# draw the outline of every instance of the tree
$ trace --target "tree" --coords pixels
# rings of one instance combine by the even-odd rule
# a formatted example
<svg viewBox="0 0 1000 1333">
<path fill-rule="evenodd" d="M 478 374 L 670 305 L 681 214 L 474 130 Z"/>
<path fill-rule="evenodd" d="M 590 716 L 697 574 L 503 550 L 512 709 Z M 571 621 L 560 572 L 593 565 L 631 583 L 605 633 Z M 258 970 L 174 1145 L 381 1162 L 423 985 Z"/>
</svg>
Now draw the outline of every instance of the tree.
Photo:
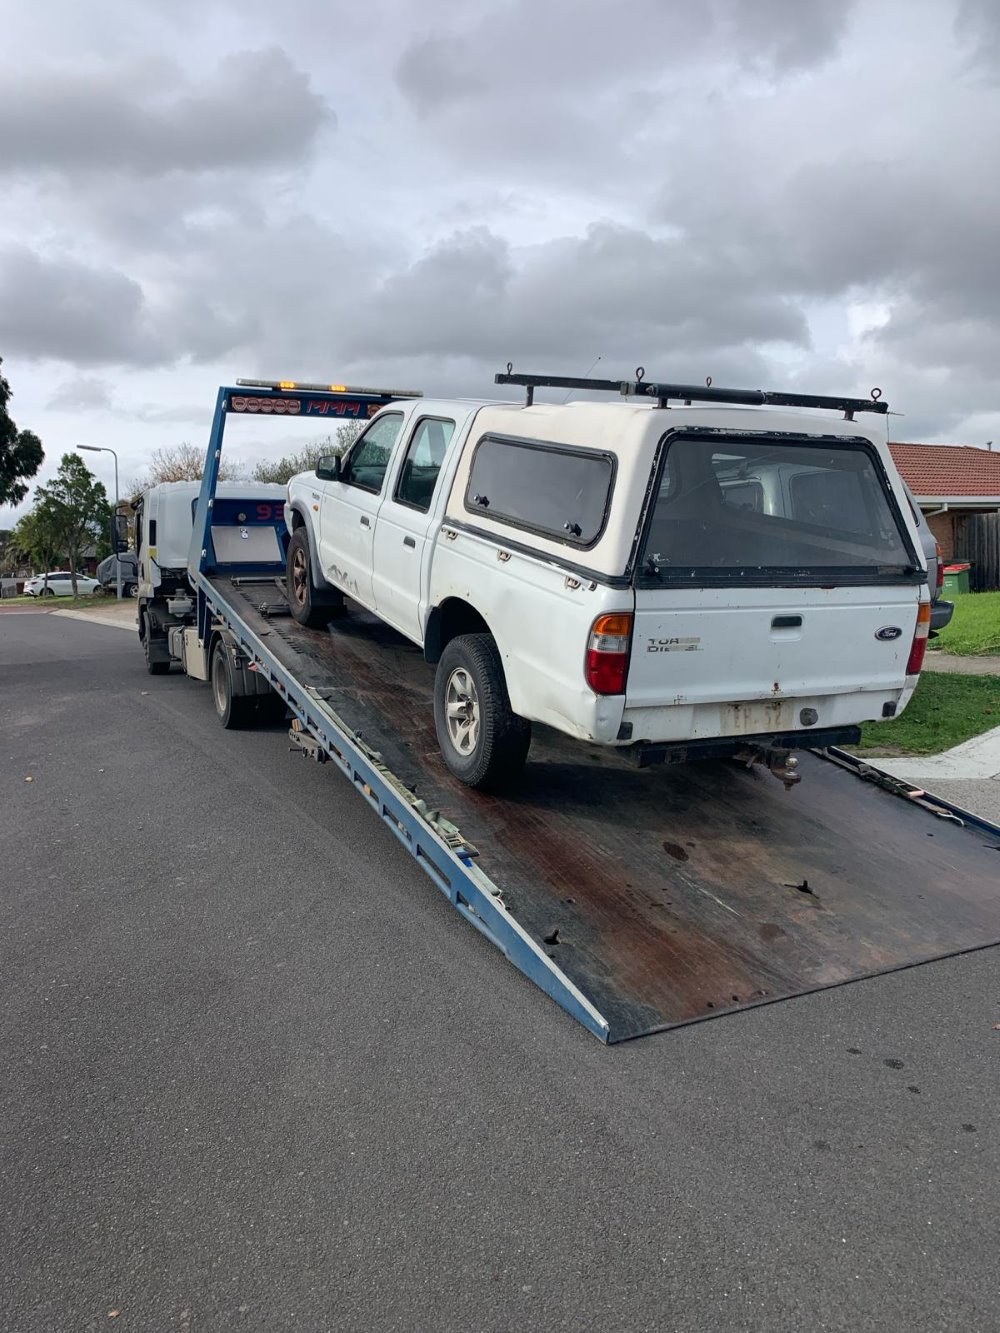
<svg viewBox="0 0 1000 1333">
<path fill-rule="evenodd" d="M 96 480 L 77 453 L 63 454 L 58 474 L 49 485 L 38 487 L 33 513 L 39 514 L 39 521 L 58 535 L 60 548 L 68 557 L 74 597 L 77 593 L 76 575 L 81 554 L 88 545 L 99 542 L 108 532 L 111 520 L 111 510 L 104 485 Z"/>
<path fill-rule="evenodd" d="M 19 431 L 6 409 L 12 394 L 9 383 L 0 372 L 0 505 L 17 505 L 24 499 L 28 491 L 25 481 L 36 475 L 45 457 L 40 439 L 30 431 Z"/>
<path fill-rule="evenodd" d="M 307 445 L 303 449 L 275 460 L 267 460 L 256 465 L 252 474 L 254 481 L 265 483 L 286 484 L 290 478 L 298 473 L 313 470 L 321 457 L 333 454 L 340 456 L 347 451 L 360 434 L 366 422 L 352 421 L 343 424 L 337 429 L 335 441 L 331 436 Z"/>
<path fill-rule="evenodd" d="M 36 503 L 35 507 L 20 519 L 12 531 L 9 549 L 18 562 L 22 561 L 34 569 L 40 566 L 46 574 L 45 585 L 47 589 L 47 574 L 60 555 L 61 538 L 51 512 Z"/>
<path fill-rule="evenodd" d="M 202 480 L 206 451 L 185 441 L 177 445 L 156 450 L 151 455 L 148 468 L 126 488 L 126 493 L 137 495 L 160 483 L 196 480 Z M 224 457 L 220 460 L 219 481 L 238 480 L 244 476 L 244 468 L 240 459 Z"/>
</svg>

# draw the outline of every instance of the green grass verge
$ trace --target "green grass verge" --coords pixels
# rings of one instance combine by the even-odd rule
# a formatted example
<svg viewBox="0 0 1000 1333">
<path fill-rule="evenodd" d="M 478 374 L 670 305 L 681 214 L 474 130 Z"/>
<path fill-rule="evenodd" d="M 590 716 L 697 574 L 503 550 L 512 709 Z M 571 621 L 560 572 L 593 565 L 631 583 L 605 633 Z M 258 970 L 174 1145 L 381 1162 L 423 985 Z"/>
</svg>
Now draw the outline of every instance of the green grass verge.
<svg viewBox="0 0 1000 1333">
<path fill-rule="evenodd" d="M 883 723 L 871 723 L 863 726 L 861 745 L 851 748 L 857 751 L 893 755 L 913 754 L 918 755 L 937 754 L 1000 725 L 1000 676 L 968 676 L 930 672 L 923 673 L 913 698 L 903 714 L 897 719 Z"/>
<path fill-rule="evenodd" d="M 954 600 L 955 608 L 951 623 L 929 644 L 929 653 L 939 651 L 959 656 L 1000 655 L 1000 592 L 984 592 L 959 595 L 952 599 L 945 595 L 945 600 Z"/>
<path fill-rule="evenodd" d="M 91 607 L 95 609 L 117 601 L 114 596 L 88 594 L 75 598 L 67 596 L 39 597 L 25 596 L 0 599 L 0 609 L 11 606 L 31 606 L 46 610 Z"/>
</svg>

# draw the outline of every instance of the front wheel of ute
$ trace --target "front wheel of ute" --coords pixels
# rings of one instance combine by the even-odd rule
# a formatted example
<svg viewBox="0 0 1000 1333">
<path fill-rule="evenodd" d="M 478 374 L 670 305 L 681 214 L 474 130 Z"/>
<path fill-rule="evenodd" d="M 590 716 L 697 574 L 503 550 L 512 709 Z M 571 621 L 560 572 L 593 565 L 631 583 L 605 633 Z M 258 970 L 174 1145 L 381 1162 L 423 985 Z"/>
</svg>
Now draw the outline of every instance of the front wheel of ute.
<svg viewBox="0 0 1000 1333">
<path fill-rule="evenodd" d="M 338 593 L 319 593 L 315 587 L 312 575 L 312 562 L 308 537 L 304 527 L 299 526 L 292 534 L 289 542 L 286 565 L 286 590 L 292 616 L 298 623 L 311 628 L 323 628 L 338 614 L 343 610 L 343 595 Z"/>
<path fill-rule="evenodd" d="M 523 769 L 531 739 L 531 724 L 512 711 L 500 656 L 496 643 L 489 634 L 473 634 L 456 637 L 446 647 L 437 666 L 434 696 L 435 725 L 441 754 L 452 773 L 468 786 L 485 790 L 498 790 L 510 784 Z"/>
</svg>

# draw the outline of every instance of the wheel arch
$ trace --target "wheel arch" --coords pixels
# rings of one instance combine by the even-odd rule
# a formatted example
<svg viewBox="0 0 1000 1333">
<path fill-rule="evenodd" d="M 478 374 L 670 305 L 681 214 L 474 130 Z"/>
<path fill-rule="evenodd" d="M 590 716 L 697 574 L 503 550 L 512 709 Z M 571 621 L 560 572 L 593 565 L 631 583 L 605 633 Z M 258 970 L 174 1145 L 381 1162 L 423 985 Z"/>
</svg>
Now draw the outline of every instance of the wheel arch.
<svg viewBox="0 0 1000 1333">
<path fill-rule="evenodd" d="M 310 564 L 310 571 L 314 586 L 320 589 L 338 590 L 324 577 L 319 556 L 316 535 L 312 521 L 306 511 L 306 502 L 298 499 L 288 505 L 291 520 L 290 535 L 304 528 L 309 548 Z"/>
<path fill-rule="evenodd" d="M 433 607 L 428 618 L 424 639 L 425 660 L 433 666 L 437 663 L 449 642 L 460 635 L 482 633 L 488 634 L 496 640 L 493 630 L 486 619 L 470 601 L 458 596 L 447 597 L 440 605 Z"/>
</svg>

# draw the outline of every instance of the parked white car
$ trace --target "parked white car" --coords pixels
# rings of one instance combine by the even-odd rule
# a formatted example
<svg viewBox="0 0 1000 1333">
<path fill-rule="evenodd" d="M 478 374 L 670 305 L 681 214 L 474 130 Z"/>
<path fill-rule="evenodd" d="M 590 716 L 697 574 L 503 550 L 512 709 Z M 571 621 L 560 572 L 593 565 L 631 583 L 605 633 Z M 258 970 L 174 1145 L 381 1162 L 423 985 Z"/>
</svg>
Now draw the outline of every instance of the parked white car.
<svg viewBox="0 0 1000 1333">
<path fill-rule="evenodd" d="M 471 786 L 494 787 L 517 772 L 526 758 L 533 723 L 542 723 L 586 742 L 626 749 L 639 764 L 731 755 L 762 761 L 786 784 L 797 780 L 791 750 L 856 741 L 860 723 L 896 717 L 912 695 L 924 656 L 930 611 L 926 566 L 912 514 L 883 429 L 857 420 L 855 413 L 886 411 L 882 402 L 652 385 L 636 381 L 621 392 L 657 401 L 533 404 L 520 405 L 462 401 L 403 400 L 381 409 L 345 457 L 322 459 L 315 472 L 292 477 L 288 487 L 288 591 L 292 613 L 303 625 L 321 625 L 343 608 L 345 594 L 421 646 L 436 670 L 435 717 L 440 750 L 452 773 Z M 573 386 L 572 380 L 501 376 L 499 381 Z"/>
<path fill-rule="evenodd" d="M 24 585 L 24 594 L 31 596 L 73 596 L 72 577 L 70 571 L 53 571 L 45 575 L 38 575 L 26 581 Z M 78 596 L 101 594 L 101 586 L 98 580 L 87 575 L 78 573 L 76 577 Z"/>
</svg>

